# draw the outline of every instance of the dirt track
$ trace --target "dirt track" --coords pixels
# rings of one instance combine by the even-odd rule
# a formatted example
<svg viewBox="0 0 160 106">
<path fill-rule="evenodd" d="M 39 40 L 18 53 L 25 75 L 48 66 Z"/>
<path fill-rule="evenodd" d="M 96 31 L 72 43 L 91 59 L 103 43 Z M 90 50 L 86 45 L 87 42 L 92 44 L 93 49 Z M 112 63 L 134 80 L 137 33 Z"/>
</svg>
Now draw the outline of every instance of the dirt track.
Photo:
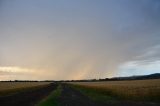
<svg viewBox="0 0 160 106">
<path fill-rule="evenodd" d="M 13 94 L 8 96 L 0 97 L 0 106 L 34 106 L 35 104 L 46 96 L 50 94 L 49 93 L 55 89 L 56 89 L 56 85 L 54 84 L 50 84 L 50 85 L 36 89 L 32 90 L 28 90 L 20 93 Z"/>
<path fill-rule="evenodd" d="M 99 106 L 97 105 L 96 104 L 96 103 L 92 101 L 87 97 L 82 94 L 76 90 L 71 88 L 67 85 L 62 85 L 62 92 L 58 100 L 59 100 L 60 105 L 63 106 Z"/>
</svg>

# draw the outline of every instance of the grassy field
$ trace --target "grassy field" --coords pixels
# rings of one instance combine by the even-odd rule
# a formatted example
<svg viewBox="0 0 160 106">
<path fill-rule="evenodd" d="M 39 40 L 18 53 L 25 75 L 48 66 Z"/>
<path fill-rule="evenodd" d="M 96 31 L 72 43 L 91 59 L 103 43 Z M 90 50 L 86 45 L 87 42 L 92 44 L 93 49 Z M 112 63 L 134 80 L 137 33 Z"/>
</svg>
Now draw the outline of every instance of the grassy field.
<svg viewBox="0 0 160 106">
<path fill-rule="evenodd" d="M 27 89 L 34 88 L 47 85 L 51 82 L 0 82 L 0 96 L 5 95 L 12 93 L 23 91 Z"/>
<path fill-rule="evenodd" d="M 69 84 L 72 84 L 80 90 L 86 94 L 94 99 L 97 99 L 92 96 L 99 98 L 104 99 L 112 99 L 109 97 L 113 97 L 125 100 L 148 101 L 160 102 L 160 79 L 155 79 L 151 80 L 140 80 L 122 81 L 113 81 L 95 82 L 73 82 Z M 104 96 L 104 98 L 100 98 L 103 96 Z M 96 95 L 98 96 L 93 96 Z"/>
</svg>

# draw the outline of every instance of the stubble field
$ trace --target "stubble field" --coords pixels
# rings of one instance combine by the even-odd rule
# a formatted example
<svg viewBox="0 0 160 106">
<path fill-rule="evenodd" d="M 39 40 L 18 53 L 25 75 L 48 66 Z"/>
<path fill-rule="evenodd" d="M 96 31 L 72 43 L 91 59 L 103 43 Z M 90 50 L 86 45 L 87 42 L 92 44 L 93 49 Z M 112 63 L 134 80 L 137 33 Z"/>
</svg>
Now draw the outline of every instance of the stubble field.
<svg viewBox="0 0 160 106">
<path fill-rule="evenodd" d="M 26 89 L 34 88 L 47 85 L 51 82 L 0 82 L 0 96 L 3 95 L 7 95 L 8 94 L 17 92 L 22 91 Z"/>
<path fill-rule="evenodd" d="M 150 80 L 139 80 L 121 81 L 110 81 L 92 82 L 74 82 L 70 83 L 78 86 L 80 86 L 78 87 L 89 89 L 89 88 L 94 90 L 100 93 L 101 93 L 117 97 L 123 99 L 133 100 L 146 101 L 155 101 L 159 102 L 160 98 L 160 79 L 152 79 Z"/>
</svg>

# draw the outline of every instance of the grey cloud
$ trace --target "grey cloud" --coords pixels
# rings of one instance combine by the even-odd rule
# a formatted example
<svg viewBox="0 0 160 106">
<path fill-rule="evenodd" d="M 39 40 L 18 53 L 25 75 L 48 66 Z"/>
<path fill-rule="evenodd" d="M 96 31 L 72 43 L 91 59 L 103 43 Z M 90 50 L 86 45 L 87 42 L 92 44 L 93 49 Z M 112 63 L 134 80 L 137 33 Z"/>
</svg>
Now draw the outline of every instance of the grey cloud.
<svg viewBox="0 0 160 106">
<path fill-rule="evenodd" d="M 108 77 L 115 76 L 117 72 L 117 68 L 122 64 L 129 61 L 137 61 L 135 60 L 148 61 L 154 61 L 159 59 L 159 48 L 153 48 L 159 45 L 160 37 L 160 14 L 157 13 L 160 11 L 159 1 L 139 1 L 131 0 L 133 1 L 121 0 L 114 1 L 100 1 L 99 2 L 85 1 L 78 3 L 72 1 L 67 4 L 64 2 L 59 2 L 55 1 L 54 4 L 50 1 L 44 3 L 41 1 L 37 4 L 36 2 L 26 1 L 27 4 L 19 1 L 13 2 L 7 2 L 3 4 L 0 17 L 1 17 L 0 34 L 0 66 L 16 66 L 36 69 L 37 69 L 46 70 L 46 75 L 37 78 L 63 79 L 90 78 Z"/>
</svg>

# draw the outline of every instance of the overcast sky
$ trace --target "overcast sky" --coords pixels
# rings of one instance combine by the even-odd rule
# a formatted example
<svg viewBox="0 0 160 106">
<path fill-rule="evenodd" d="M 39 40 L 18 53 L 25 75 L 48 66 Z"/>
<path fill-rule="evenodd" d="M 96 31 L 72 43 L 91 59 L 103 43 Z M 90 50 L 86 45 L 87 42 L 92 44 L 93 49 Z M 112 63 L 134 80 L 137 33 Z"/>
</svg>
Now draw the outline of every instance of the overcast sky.
<svg viewBox="0 0 160 106">
<path fill-rule="evenodd" d="M 37 80 L 52 79 L 56 80 L 65 79 L 77 79 L 102 78 L 120 76 L 140 75 L 160 72 L 160 0 L 0 0 L 0 80 L 9 80 L 22 79 Z"/>
</svg>

